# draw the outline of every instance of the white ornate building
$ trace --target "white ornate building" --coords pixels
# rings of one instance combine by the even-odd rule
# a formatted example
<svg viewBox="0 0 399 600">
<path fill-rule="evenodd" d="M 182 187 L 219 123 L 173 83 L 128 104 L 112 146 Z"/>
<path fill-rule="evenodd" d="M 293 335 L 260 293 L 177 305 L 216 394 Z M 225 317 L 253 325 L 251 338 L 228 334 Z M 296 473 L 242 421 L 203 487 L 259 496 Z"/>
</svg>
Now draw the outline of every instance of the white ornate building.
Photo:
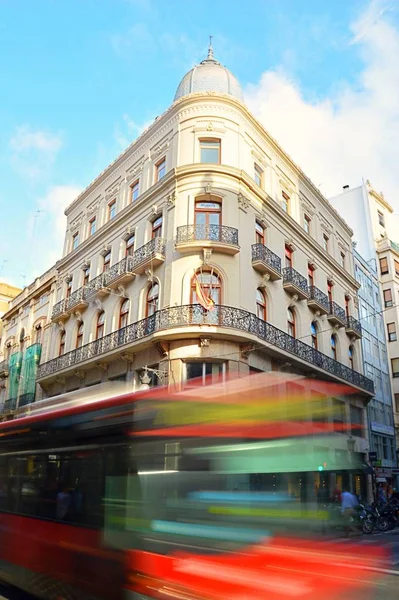
<svg viewBox="0 0 399 600">
<path fill-rule="evenodd" d="M 157 378 L 178 386 L 189 378 L 234 371 L 277 370 L 316 375 L 327 380 L 348 383 L 355 391 L 350 403 L 339 403 L 343 420 L 364 423 L 364 406 L 373 394 L 373 383 L 362 374 L 361 329 L 357 317 L 357 284 L 353 274 L 351 230 L 314 185 L 245 107 L 239 83 L 227 69 L 215 60 L 211 47 L 206 60 L 185 75 L 178 87 L 173 104 L 66 209 L 67 225 L 63 257 L 57 264 L 58 276 L 57 300 L 53 310 L 50 344 L 43 351 L 37 379 L 48 396 L 113 379 L 125 379 L 138 386 L 145 366 L 157 370 Z M 197 303 L 195 275 L 217 305 L 209 312 Z M 355 441 L 355 452 L 366 453 L 367 440 L 359 436 Z M 347 436 L 342 436 L 341 451 L 348 451 Z"/>
</svg>

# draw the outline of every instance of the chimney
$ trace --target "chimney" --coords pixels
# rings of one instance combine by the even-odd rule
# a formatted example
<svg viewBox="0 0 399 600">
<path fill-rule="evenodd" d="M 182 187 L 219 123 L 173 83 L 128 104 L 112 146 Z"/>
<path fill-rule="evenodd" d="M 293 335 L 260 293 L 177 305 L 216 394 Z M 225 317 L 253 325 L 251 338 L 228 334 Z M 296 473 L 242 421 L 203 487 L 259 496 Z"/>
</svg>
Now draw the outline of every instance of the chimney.
<svg viewBox="0 0 399 600">
<path fill-rule="evenodd" d="M 345 191 L 349 190 L 349 185 L 344 185 L 343 188 L 344 192 Z"/>
</svg>

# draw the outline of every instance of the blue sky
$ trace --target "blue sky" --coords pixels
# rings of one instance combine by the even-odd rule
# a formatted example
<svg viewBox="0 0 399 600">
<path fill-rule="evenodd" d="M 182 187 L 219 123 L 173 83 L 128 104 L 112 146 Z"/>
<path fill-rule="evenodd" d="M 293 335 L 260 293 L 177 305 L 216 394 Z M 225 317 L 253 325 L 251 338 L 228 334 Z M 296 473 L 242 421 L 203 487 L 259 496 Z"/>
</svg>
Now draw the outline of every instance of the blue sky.
<svg viewBox="0 0 399 600">
<path fill-rule="evenodd" d="M 394 49 L 399 23 L 395 3 L 348 1 L 322 2 L 314 0 L 254 0 L 250 2 L 153 0 L 0 0 L 0 69 L 3 92 L 0 107 L 0 204 L 2 219 L 0 242 L 0 278 L 22 286 L 51 265 L 62 249 L 62 208 L 134 139 L 140 130 L 170 105 L 179 81 L 189 68 L 205 56 L 209 33 L 214 35 L 215 56 L 233 71 L 243 85 L 250 107 L 312 178 L 327 180 L 323 174 L 332 158 L 338 161 L 339 149 L 330 150 L 323 166 L 318 163 L 312 173 L 314 143 L 303 149 L 304 134 L 291 125 L 292 115 L 307 114 L 311 137 L 321 133 L 310 123 L 322 119 L 325 127 L 325 147 L 330 146 L 328 132 L 336 129 L 334 121 L 348 116 L 348 93 L 353 103 L 369 101 L 373 91 L 368 88 L 367 74 L 373 73 L 376 45 L 381 53 L 380 64 L 385 64 L 382 25 L 390 29 Z M 377 187 L 394 189 L 394 184 L 381 168 L 375 172 Z M 353 179 L 359 183 L 365 158 L 363 152 L 361 164 L 352 167 Z M 385 126 L 388 132 L 399 114 L 389 108 Z M 342 182 L 337 176 L 335 190 L 333 180 L 324 192 L 337 193 Z M 382 111 L 380 99 L 366 110 Z M 375 157 L 367 156 L 366 165 L 375 165 Z M 375 122 L 375 136 L 381 131 L 381 123 Z M 343 137 L 333 143 L 339 147 Z"/>
</svg>

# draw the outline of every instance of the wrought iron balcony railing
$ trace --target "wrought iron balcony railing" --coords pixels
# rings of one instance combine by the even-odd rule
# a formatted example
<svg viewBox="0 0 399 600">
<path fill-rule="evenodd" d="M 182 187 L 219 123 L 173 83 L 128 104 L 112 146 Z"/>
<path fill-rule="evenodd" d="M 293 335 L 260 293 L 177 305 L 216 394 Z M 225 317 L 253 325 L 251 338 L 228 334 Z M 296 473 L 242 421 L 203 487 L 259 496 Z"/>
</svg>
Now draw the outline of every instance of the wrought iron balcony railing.
<svg viewBox="0 0 399 600">
<path fill-rule="evenodd" d="M 153 254 L 158 254 L 165 255 L 166 244 L 164 238 L 156 237 L 151 240 L 147 243 L 142 246 L 135 251 L 132 256 L 133 260 L 133 270 L 139 265 L 149 259 L 150 259 Z"/>
<path fill-rule="evenodd" d="M 70 310 L 85 302 L 85 289 L 86 288 L 82 287 L 76 290 L 66 299 L 65 308 L 66 310 Z"/>
<path fill-rule="evenodd" d="M 77 291 L 83 290 L 83 296 L 85 300 L 88 300 L 100 290 L 107 286 L 105 284 L 105 279 L 106 273 L 101 273 L 89 281 L 84 287 L 80 288 Z"/>
<path fill-rule="evenodd" d="M 52 318 L 54 319 L 65 312 L 65 308 L 66 300 L 64 299 L 62 299 L 53 306 L 52 314 Z"/>
<path fill-rule="evenodd" d="M 193 225 L 178 226 L 177 231 L 176 244 L 187 243 L 195 241 L 207 241 L 220 243 L 238 247 L 238 230 L 228 226 L 212 224 L 197 224 Z"/>
<path fill-rule="evenodd" d="M 134 256 L 127 256 L 117 263 L 111 267 L 104 274 L 104 284 L 109 285 L 119 280 L 124 277 L 128 274 L 133 274 L 134 264 Z"/>
<path fill-rule="evenodd" d="M 362 335 L 362 328 L 360 322 L 352 316 L 348 316 L 347 319 L 346 329 L 354 332 L 357 336 L 361 337 Z"/>
<path fill-rule="evenodd" d="M 308 292 L 309 296 L 308 301 L 313 301 L 323 309 L 324 309 L 326 313 L 329 311 L 329 303 L 328 296 L 318 288 L 313 285 L 308 287 Z"/>
<path fill-rule="evenodd" d="M 345 310 L 334 301 L 329 302 L 329 316 L 336 317 L 334 318 L 338 319 L 344 323 L 346 322 L 346 315 Z"/>
<path fill-rule="evenodd" d="M 294 338 L 253 314 L 242 309 L 219 305 L 209 312 L 203 309 L 201 305 L 192 304 L 161 309 L 151 316 L 113 332 L 108 335 L 40 365 L 38 369 L 38 380 L 49 377 L 62 370 L 74 367 L 78 364 L 133 343 L 158 331 L 181 327 L 207 325 L 238 330 L 252 334 L 268 344 L 295 356 L 311 365 L 315 365 L 331 375 L 344 380 L 370 393 L 374 391 L 373 381 L 315 349 L 300 340 Z"/>
<path fill-rule="evenodd" d="M 256 243 L 251 245 L 252 258 L 252 262 L 259 261 L 263 262 L 274 270 L 281 274 L 281 258 L 264 245 L 260 243 Z"/>
<path fill-rule="evenodd" d="M 307 279 L 293 268 L 291 267 L 287 267 L 283 269 L 283 284 L 291 284 L 303 292 L 303 293 L 307 298 L 308 292 L 308 284 Z"/>
</svg>

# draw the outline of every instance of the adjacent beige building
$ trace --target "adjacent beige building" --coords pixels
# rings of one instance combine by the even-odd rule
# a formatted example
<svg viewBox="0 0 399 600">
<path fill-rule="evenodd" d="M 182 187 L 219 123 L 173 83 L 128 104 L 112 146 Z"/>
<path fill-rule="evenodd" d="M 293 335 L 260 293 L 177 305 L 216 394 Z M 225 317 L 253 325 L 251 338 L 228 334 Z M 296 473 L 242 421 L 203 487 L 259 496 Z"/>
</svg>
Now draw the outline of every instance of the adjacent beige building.
<svg viewBox="0 0 399 600">
<path fill-rule="evenodd" d="M 357 284 L 353 274 L 351 229 L 286 153 L 251 114 L 243 102 L 241 88 L 234 76 L 214 59 L 211 47 L 206 60 L 185 75 L 178 87 L 173 104 L 66 209 L 67 225 L 63 256 L 57 264 L 57 281 L 47 345 L 43 346 L 37 381 L 48 396 L 116 379 L 127 380 L 135 390 L 150 378 L 152 385 L 163 381 L 178 387 L 190 378 L 234 372 L 282 370 L 349 384 L 355 393 L 348 400 L 336 399 L 343 422 L 364 424 L 364 406 L 373 394 L 373 383 L 362 374 L 361 329 L 357 316 Z M 360 435 L 350 441 L 345 433 L 336 450 L 365 454 L 368 440 Z M 211 311 L 199 304 L 198 294 L 203 296 L 203 304 L 215 304 Z"/>
</svg>

